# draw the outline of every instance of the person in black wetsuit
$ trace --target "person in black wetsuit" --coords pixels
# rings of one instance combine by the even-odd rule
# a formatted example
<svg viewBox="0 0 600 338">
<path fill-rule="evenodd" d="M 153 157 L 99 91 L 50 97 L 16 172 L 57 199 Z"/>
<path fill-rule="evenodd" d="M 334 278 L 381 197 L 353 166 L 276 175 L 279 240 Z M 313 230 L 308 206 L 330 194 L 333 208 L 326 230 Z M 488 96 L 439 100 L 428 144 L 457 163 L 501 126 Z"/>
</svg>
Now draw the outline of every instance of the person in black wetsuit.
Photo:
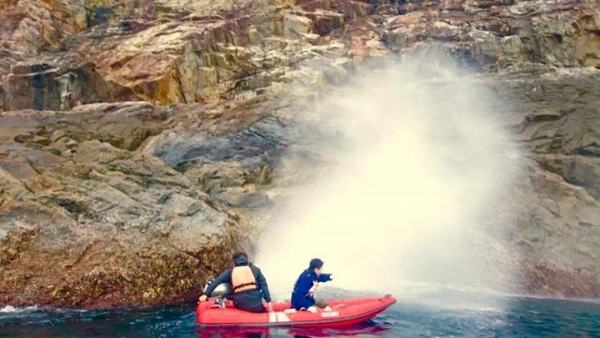
<svg viewBox="0 0 600 338">
<path fill-rule="evenodd" d="M 332 275 L 330 274 L 322 273 L 322 268 L 324 264 L 322 260 L 318 258 L 315 258 L 310 261 L 308 269 L 304 270 L 299 276 L 295 284 L 291 297 L 292 308 L 299 310 L 303 308 L 308 309 L 313 306 L 315 306 L 317 302 L 314 298 L 314 289 L 315 285 L 320 282 L 327 282 L 332 280 Z"/>
</svg>

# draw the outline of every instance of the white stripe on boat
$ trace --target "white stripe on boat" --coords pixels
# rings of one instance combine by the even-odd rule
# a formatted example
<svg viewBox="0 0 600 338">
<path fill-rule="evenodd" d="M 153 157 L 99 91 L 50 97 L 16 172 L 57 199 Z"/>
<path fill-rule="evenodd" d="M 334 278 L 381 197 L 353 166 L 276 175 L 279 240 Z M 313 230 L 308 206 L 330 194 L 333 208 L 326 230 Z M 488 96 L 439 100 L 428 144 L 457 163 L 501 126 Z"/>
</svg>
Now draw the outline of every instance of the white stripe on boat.
<svg viewBox="0 0 600 338">
<path fill-rule="evenodd" d="M 278 312 L 276 313 L 278 322 L 290 322 L 290 321 L 289 317 L 284 313 L 282 312 Z"/>
<path fill-rule="evenodd" d="M 285 313 L 281 312 L 273 312 L 269 313 L 269 323 L 273 323 L 290 322 L 290 319 Z"/>
</svg>

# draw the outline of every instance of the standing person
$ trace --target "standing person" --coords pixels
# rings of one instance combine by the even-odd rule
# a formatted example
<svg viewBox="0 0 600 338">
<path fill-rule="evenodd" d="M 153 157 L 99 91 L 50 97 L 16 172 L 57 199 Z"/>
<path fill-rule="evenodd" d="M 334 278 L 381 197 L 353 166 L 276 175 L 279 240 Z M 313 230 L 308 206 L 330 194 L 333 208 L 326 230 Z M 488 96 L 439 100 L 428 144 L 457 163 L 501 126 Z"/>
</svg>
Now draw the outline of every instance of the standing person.
<svg viewBox="0 0 600 338">
<path fill-rule="evenodd" d="M 303 308 L 308 310 L 311 307 L 316 305 L 316 302 L 314 298 L 314 293 L 319 282 L 326 282 L 332 280 L 331 274 L 322 273 L 323 262 L 320 258 L 315 258 L 310 261 L 308 269 L 304 270 L 300 275 L 295 283 L 291 298 L 292 308 L 299 310 Z M 319 304 L 319 307 L 324 307 L 324 304 Z"/>
<path fill-rule="evenodd" d="M 203 302 L 207 300 L 207 295 L 211 295 L 215 288 L 222 283 L 226 283 L 230 284 L 231 295 L 227 297 L 233 300 L 234 306 L 238 309 L 256 313 L 265 312 L 272 312 L 272 306 L 270 294 L 266 280 L 260 269 L 249 262 L 246 253 L 242 252 L 237 252 L 232 256 L 234 267 L 225 271 L 207 286 L 206 293 L 200 297 L 198 301 Z M 264 298 L 267 303 L 267 309 L 263 304 L 262 299 Z"/>
</svg>

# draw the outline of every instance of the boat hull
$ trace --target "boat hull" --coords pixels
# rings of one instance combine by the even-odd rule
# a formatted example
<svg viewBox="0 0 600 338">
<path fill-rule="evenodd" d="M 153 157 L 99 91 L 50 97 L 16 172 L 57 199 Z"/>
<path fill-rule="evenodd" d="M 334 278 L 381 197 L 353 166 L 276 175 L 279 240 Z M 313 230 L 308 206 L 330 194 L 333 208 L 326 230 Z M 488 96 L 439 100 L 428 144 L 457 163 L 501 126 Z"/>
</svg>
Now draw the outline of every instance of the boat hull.
<svg viewBox="0 0 600 338">
<path fill-rule="evenodd" d="M 380 298 L 366 298 L 333 300 L 328 302 L 330 309 L 319 309 L 315 312 L 305 311 L 297 311 L 290 309 L 291 303 L 274 303 L 274 313 L 252 313 L 235 309 L 229 301 L 226 308 L 219 308 L 214 306 L 214 299 L 199 304 L 196 312 L 198 324 L 204 327 L 238 326 L 243 327 L 286 327 L 309 328 L 332 328 L 352 326 L 368 320 L 378 315 L 395 303 L 396 299 L 388 295 Z"/>
</svg>

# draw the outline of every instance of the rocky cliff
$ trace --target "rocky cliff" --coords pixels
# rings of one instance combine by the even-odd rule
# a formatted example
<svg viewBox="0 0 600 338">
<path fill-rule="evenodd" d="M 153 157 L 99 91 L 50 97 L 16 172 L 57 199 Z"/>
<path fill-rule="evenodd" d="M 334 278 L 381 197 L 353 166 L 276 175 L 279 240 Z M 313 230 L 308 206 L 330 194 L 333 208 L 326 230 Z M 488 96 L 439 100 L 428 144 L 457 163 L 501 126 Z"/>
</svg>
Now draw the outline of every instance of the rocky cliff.
<svg viewBox="0 0 600 338">
<path fill-rule="evenodd" d="M 294 0 L 192 1 L 174 0 L 142 1 L 0 0 L 0 131 L 0 305 L 50 304 L 58 306 L 92 307 L 169 302 L 193 298 L 206 280 L 228 264 L 228 256 L 236 249 L 250 249 L 261 223 L 262 209 L 273 202 L 270 192 L 286 182 L 286 172 L 276 169 L 280 154 L 310 135 L 295 127 L 295 121 L 316 92 L 340 83 L 366 60 L 399 54 L 433 45 L 445 49 L 483 74 L 484 82 L 513 104 L 499 108 L 527 154 L 523 185 L 515 188 L 514 215 L 506 245 L 518 253 L 512 258 L 525 272 L 520 290 L 531 294 L 600 297 L 600 104 L 600 7 L 595 0 L 384 1 Z M 306 88 L 293 97 L 279 95 L 294 88 Z"/>
</svg>

